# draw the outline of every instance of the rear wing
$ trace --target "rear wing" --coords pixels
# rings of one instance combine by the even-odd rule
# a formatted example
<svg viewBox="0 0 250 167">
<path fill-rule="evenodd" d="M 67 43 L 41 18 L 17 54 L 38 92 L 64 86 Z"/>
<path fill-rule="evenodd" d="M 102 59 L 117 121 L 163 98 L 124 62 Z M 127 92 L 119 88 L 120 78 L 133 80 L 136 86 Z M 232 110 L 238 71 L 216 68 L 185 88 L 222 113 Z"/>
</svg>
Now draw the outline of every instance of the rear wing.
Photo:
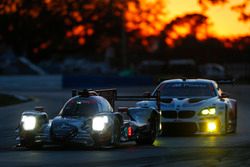
<svg viewBox="0 0 250 167">
<path fill-rule="evenodd" d="M 158 110 L 161 110 L 160 102 L 161 100 L 160 95 L 160 91 L 157 91 L 156 96 L 123 96 L 117 95 L 117 89 L 115 88 L 110 88 L 112 89 L 108 89 L 90 90 L 92 89 L 80 91 L 74 90 L 72 90 L 72 96 L 80 95 L 82 94 L 87 95 L 85 94 L 92 95 L 98 95 L 103 97 L 110 103 L 113 108 L 115 107 L 115 102 L 118 101 L 141 101 L 145 100 L 150 101 L 156 101 L 156 103 Z"/>
<path fill-rule="evenodd" d="M 98 95 L 104 97 L 108 102 L 109 100 L 109 102 L 113 108 L 115 107 L 115 103 L 117 95 L 117 89 L 113 88 L 109 89 L 103 89 L 95 90 L 95 91 Z"/>
</svg>

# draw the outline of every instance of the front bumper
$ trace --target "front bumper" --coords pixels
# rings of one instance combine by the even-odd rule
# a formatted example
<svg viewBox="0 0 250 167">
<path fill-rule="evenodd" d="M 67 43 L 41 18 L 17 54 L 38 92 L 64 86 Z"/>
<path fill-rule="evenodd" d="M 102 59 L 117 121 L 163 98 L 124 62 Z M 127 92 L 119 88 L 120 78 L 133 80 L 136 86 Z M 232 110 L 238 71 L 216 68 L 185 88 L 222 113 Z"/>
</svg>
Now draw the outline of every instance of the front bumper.
<svg viewBox="0 0 250 167">
<path fill-rule="evenodd" d="M 182 134 L 198 134 L 202 135 L 211 134 L 221 134 L 224 132 L 225 128 L 222 120 L 217 116 L 213 117 L 211 117 L 192 119 L 162 119 L 161 121 L 162 131 L 167 134 L 177 134 L 175 133 Z"/>
<path fill-rule="evenodd" d="M 45 131 L 42 133 L 36 133 L 26 132 L 22 131 L 24 132 L 19 133 L 19 135 L 16 139 L 18 143 L 22 145 L 22 143 L 41 143 L 45 145 L 55 145 L 74 144 L 80 144 L 80 145 L 89 147 L 97 145 L 104 145 L 109 144 L 112 134 L 113 133 L 107 132 L 108 133 L 98 132 L 93 132 L 89 133 L 88 131 L 77 131 L 79 132 L 75 135 L 70 137 L 64 138 L 64 136 L 56 136 L 56 137 L 51 135 L 50 131 Z"/>
</svg>

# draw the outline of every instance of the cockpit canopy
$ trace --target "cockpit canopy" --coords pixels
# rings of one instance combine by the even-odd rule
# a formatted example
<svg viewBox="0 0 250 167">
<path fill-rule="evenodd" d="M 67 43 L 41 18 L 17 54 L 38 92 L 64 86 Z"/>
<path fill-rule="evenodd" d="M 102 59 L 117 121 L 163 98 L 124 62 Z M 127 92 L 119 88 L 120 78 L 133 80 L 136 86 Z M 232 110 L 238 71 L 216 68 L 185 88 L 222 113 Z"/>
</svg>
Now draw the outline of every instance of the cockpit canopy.
<svg viewBox="0 0 250 167">
<path fill-rule="evenodd" d="M 64 116 L 73 116 L 86 117 L 90 117 L 95 115 L 99 113 L 108 112 L 113 112 L 113 109 L 109 103 L 106 99 L 100 96 L 88 96 L 90 97 L 75 96 L 65 103 L 59 115 Z"/>
</svg>

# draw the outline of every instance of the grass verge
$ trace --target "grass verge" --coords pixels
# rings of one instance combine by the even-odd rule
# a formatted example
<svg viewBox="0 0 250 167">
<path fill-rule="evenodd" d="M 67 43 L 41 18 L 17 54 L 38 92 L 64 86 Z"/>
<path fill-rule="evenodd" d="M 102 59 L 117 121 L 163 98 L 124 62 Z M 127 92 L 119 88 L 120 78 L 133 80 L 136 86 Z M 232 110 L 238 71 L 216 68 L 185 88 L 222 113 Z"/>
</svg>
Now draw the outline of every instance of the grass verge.
<svg viewBox="0 0 250 167">
<path fill-rule="evenodd" d="M 30 101 L 30 99 L 20 96 L 18 96 L 7 94 L 0 93 L 0 107 L 11 105 L 23 103 L 29 101 Z"/>
</svg>

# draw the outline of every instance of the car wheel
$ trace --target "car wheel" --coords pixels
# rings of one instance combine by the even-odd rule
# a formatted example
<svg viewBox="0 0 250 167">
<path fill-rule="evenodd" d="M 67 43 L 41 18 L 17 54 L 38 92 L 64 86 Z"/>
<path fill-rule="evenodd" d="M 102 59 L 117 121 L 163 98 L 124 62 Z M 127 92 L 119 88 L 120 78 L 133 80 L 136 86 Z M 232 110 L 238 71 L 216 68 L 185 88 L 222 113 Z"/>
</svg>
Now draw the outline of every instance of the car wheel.
<svg viewBox="0 0 250 167">
<path fill-rule="evenodd" d="M 151 130 L 150 131 L 147 135 L 145 134 L 143 134 L 139 135 L 137 139 L 136 138 L 136 143 L 139 145 L 153 145 L 154 142 L 156 138 L 157 133 L 156 132 L 156 125 L 153 124 L 153 126 L 151 126 Z"/>
<path fill-rule="evenodd" d="M 116 146 L 120 144 L 121 130 L 121 124 L 119 120 L 117 119 L 119 118 L 115 118 L 114 121 L 113 133 L 112 135 L 111 144 Z"/>
<path fill-rule="evenodd" d="M 136 139 L 136 143 L 139 145 L 153 145 L 154 141 L 155 141 L 155 137 L 154 136 L 150 136 L 149 138 L 149 136 L 145 137 L 140 136 Z"/>
<path fill-rule="evenodd" d="M 237 102 L 235 105 L 235 114 L 234 121 L 234 125 L 232 133 L 236 133 L 237 129 Z"/>
<path fill-rule="evenodd" d="M 237 129 L 237 117 L 235 117 L 234 120 L 233 126 L 231 132 L 229 133 L 236 133 Z"/>
<path fill-rule="evenodd" d="M 236 133 L 237 131 L 237 125 L 236 122 L 233 128 L 232 133 Z M 236 121 L 237 123 L 237 120 Z"/>
<path fill-rule="evenodd" d="M 225 135 L 228 133 L 228 126 L 229 128 L 228 119 L 228 113 L 226 110 L 225 115 L 224 124 L 225 130 L 221 132 L 224 136 Z"/>
<path fill-rule="evenodd" d="M 23 146 L 28 149 L 34 150 L 38 150 L 42 148 L 43 146 L 43 144 L 41 143 L 36 143 L 32 141 L 21 141 L 21 146 Z"/>
</svg>

